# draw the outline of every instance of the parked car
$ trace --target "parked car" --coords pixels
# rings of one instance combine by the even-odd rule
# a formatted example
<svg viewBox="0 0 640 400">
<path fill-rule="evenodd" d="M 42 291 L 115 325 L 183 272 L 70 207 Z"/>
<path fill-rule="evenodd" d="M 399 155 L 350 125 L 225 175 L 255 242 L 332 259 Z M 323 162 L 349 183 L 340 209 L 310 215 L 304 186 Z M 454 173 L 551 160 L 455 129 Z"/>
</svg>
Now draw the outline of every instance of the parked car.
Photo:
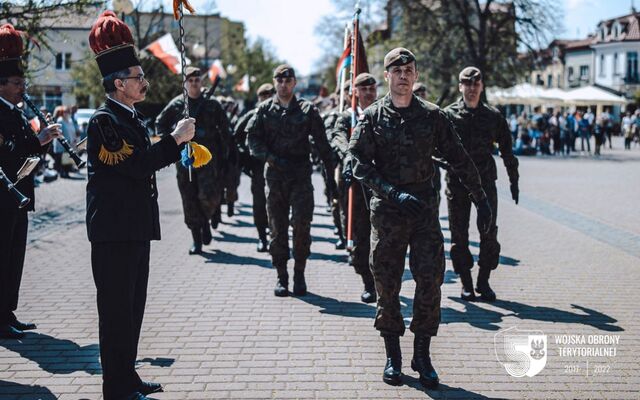
<svg viewBox="0 0 640 400">
<path fill-rule="evenodd" d="M 79 108 L 75 114 L 75 118 L 81 130 L 81 138 L 84 138 L 86 135 L 86 130 L 91 116 L 95 113 L 96 109 L 84 108 Z"/>
</svg>

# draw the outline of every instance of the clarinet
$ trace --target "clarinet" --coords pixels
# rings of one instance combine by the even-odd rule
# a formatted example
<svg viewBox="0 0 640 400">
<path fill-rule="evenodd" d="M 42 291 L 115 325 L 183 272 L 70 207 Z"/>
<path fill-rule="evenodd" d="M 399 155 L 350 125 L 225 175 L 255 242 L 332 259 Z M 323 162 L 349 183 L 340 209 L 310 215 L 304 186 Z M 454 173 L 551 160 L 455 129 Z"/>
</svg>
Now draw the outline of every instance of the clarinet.
<svg viewBox="0 0 640 400">
<path fill-rule="evenodd" d="M 30 203 L 30 199 L 22 194 L 15 186 L 13 182 L 5 175 L 4 171 L 0 167 L 0 180 L 6 188 L 15 198 L 18 203 L 18 208 L 22 208 Z"/>
<path fill-rule="evenodd" d="M 58 137 L 57 139 L 62 146 L 67 152 L 70 156 L 78 168 L 82 168 L 86 165 L 86 161 L 82 160 L 64 137 Z M 33 103 L 30 99 L 26 93 L 22 96 L 25 103 L 35 114 L 38 118 L 42 124 L 46 126 L 54 123 L 49 117 L 44 115 Z"/>
</svg>

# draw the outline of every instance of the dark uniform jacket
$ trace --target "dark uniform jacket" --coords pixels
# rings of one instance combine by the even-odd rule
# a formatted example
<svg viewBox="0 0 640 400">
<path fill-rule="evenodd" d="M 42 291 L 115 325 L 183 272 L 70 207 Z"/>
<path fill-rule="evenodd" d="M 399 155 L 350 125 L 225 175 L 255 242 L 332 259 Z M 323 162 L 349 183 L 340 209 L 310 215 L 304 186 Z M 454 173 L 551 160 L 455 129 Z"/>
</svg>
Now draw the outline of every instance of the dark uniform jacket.
<svg viewBox="0 0 640 400">
<path fill-rule="evenodd" d="M 108 98 L 106 103 L 96 111 L 89 122 L 87 132 L 88 172 L 86 220 L 89 240 L 93 242 L 124 241 L 147 241 L 160 239 L 159 213 L 157 200 L 158 194 L 156 183 L 155 171 L 176 162 L 180 157 L 179 149 L 173 137 L 168 135 L 152 146 L 149 137 L 151 132 L 137 111 L 135 116 L 128 110 Z M 131 152 L 120 160 L 111 164 L 104 162 L 101 156 L 105 151 L 114 152 L 122 151 L 123 146 L 131 146 Z"/>
<path fill-rule="evenodd" d="M 364 110 L 364 116 L 358 123 L 350 140 L 349 149 L 353 161 L 353 173 L 356 178 L 372 189 L 377 197 L 388 199 L 392 189 L 406 190 L 420 184 L 430 185 L 434 169 L 432 157 L 436 149 L 443 155 L 469 190 L 476 201 L 484 196 L 477 170 L 460 142 L 453 126 L 442 110 L 435 105 L 422 100 L 414 95 L 408 108 L 396 109 L 392 103 L 389 93 Z"/>
<path fill-rule="evenodd" d="M 0 100 L 0 166 L 8 178 L 15 183 L 17 172 L 23 164 L 27 156 L 41 156 L 43 150 L 37 137 L 31 128 L 28 121 L 21 110 L 16 107 L 10 108 L 5 102 Z M 33 175 L 29 175 L 17 183 L 16 187 L 22 194 L 31 199 L 31 202 L 26 206 L 28 211 L 34 211 L 34 194 Z M 18 209 L 18 203 L 10 192 L 3 187 L 0 187 L 0 206 L 4 209 Z"/>
<path fill-rule="evenodd" d="M 247 125 L 248 139 L 251 155 L 266 162 L 268 158 L 275 157 L 288 165 L 287 172 L 267 164 L 265 175 L 267 179 L 282 179 L 286 177 L 290 177 L 310 175 L 312 171 L 310 159 L 311 148 L 310 135 L 327 170 L 332 170 L 331 150 L 325 132 L 322 120 L 316 107 L 308 101 L 293 97 L 287 109 L 278 103 L 277 95 L 259 104 L 255 115 Z"/>
<path fill-rule="evenodd" d="M 232 134 L 227 116 L 220 103 L 214 98 L 207 98 L 201 96 L 196 99 L 189 98 L 189 115 L 196 119 L 196 132 L 192 141 L 205 146 L 212 153 L 212 161 L 211 166 L 215 166 L 220 169 L 226 167 L 231 152 L 236 150 L 232 140 Z M 183 119 L 183 113 L 184 105 L 183 96 L 179 95 L 173 99 L 169 103 L 156 118 L 156 131 L 159 136 L 169 135 L 179 120 Z"/>
<path fill-rule="evenodd" d="M 494 143 L 498 144 L 501 156 L 511 181 L 518 179 L 518 161 L 512 150 L 512 137 L 505 119 L 498 110 L 482 102 L 473 110 L 466 107 L 463 98 L 443 109 L 454 125 L 464 147 L 473 160 L 484 182 L 495 181 L 497 177 L 496 164 L 492 155 L 494 151 Z"/>
</svg>

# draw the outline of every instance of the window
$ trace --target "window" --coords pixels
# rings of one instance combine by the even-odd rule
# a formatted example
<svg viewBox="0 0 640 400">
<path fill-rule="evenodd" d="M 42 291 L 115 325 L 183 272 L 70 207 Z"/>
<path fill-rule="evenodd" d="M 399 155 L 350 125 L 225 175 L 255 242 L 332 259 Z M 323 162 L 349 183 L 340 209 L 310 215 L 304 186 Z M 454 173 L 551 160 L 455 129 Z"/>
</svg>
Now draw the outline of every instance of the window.
<svg viewBox="0 0 640 400">
<path fill-rule="evenodd" d="M 589 76 L 589 66 L 587 65 L 581 65 L 580 68 L 580 80 L 587 80 L 588 82 Z"/>
<path fill-rule="evenodd" d="M 55 69 L 61 71 L 70 70 L 71 68 L 71 64 L 72 54 L 70 53 L 57 53 L 56 55 L 56 59 L 55 63 L 56 63 Z"/>
<path fill-rule="evenodd" d="M 553 81 L 553 76 L 550 74 L 548 74 L 547 79 L 547 87 L 550 88 L 552 87 Z"/>
<path fill-rule="evenodd" d="M 615 76 L 619 75 L 618 62 L 618 54 L 616 53 L 614 53 L 613 62 L 613 66 L 612 71 L 613 69 L 613 75 Z"/>
<path fill-rule="evenodd" d="M 602 55 L 600 57 L 600 71 L 599 76 L 604 77 L 605 75 L 605 57 L 606 56 Z"/>
<path fill-rule="evenodd" d="M 537 74 L 536 77 L 536 85 L 542 86 L 544 85 L 544 81 L 542 80 L 542 76 L 541 74 Z"/>
<path fill-rule="evenodd" d="M 574 71 L 573 67 L 568 67 L 568 80 L 571 81 L 574 79 Z"/>
<path fill-rule="evenodd" d="M 53 92 L 45 92 L 44 97 L 44 107 L 46 107 L 48 111 L 49 110 L 54 110 L 54 108 L 60 105 L 62 105 L 62 95 L 61 93 Z"/>
<path fill-rule="evenodd" d="M 638 82 L 638 52 L 628 52 L 627 55 L 626 82 Z"/>
</svg>

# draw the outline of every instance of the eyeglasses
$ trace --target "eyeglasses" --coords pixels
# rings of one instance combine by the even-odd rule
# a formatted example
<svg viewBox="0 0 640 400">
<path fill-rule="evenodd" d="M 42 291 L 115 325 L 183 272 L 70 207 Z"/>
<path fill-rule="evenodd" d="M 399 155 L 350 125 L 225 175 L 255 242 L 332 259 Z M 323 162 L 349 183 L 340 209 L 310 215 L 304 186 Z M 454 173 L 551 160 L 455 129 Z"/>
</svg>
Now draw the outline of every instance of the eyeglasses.
<svg viewBox="0 0 640 400">
<path fill-rule="evenodd" d="M 136 80 L 140 83 L 142 83 L 146 80 L 145 75 L 141 74 L 142 75 L 132 76 L 131 77 L 117 78 L 124 81 L 125 80 L 131 79 Z"/>
<path fill-rule="evenodd" d="M 8 80 L 8 82 L 15 86 L 22 87 L 27 87 L 27 84 L 25 80 Z"/>
</svg>

